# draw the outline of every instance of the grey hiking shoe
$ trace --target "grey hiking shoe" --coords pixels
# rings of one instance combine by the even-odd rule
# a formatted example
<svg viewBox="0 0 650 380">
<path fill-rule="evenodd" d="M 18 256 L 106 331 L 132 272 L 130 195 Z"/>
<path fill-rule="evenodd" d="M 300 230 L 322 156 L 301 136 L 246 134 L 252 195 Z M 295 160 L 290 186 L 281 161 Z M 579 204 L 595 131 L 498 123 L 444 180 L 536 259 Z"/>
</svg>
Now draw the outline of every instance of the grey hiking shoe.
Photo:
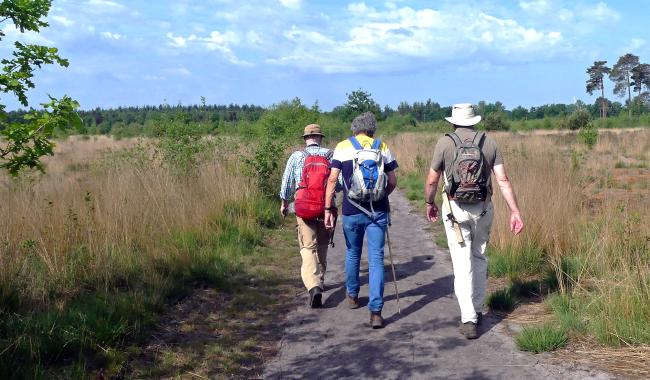
<svg viewBox="0 0 650 380">
<path fill-rule="evenodd" d="M 473 322 L 468 322 L 464 323 L 461 323 L 460 328 L 460 333 L 463 335 L 468 339 L 474 339 L 478 338 L 477 326 L 478 325 Z"/>
<path fill-rule="evenodd" d="M 358 300 L 358 297 L 352 297 L 349 295 L 346 296 L 348 307 L 351 309 L 356 309 L 360 307 Z"/>
</svg>

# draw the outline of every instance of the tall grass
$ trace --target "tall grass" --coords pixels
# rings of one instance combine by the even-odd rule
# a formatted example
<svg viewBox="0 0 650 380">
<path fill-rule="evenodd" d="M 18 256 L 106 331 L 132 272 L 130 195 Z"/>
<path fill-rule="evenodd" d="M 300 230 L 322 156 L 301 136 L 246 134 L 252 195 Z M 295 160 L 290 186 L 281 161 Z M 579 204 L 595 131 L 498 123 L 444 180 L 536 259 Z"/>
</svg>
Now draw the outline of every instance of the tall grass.
<svg viewBox="0 0 650 380">
<path fill-rule="evenodd" d="M 27 175 L 18 180 L 2 178 L 0 182 L 3 216 L 0 220 L 0 377 L 43 377 L 49 364 L 66 362 L 79 357 L 88 357 L 100 364 L 111 359 L 102 356 L 106 349 L 140 337 L 165 303 L 184 294 L 190 284 L 200 282 L 226 288 L 236 283 L 237 276 L 245 276 L 247 265 L 256 259 L 255 251 L 263 237 L 261 228 L 278 223 L 274 210 L 243 175 L 239 157 L 220 147 L 204 161 L 195 175 L 180 177 L 151 156 L 153 148 L 145 144 L 135 145 L 132 141 L 90 140 L 73 139 L 59 144 L 61 154 L 49 162 L 50 170 L 47 175 Z"/>
<path fill-rule="evenodd" d="M 532 276 L 544 279 L 554 288 L 574 301 L 570 309 L 564 308 L 560 319 L 585 321 L 578 333 L 591 334 L 603 343 L 612 345 L 633 344 L 650 344 L 650 269 L 650 203 L 648 199 L 650 172 L 646 167 L 650 159 L 650 130 L 644 130 L 601 132 L 598 143 L 591 150 L 577 142 L 574 133 L 552 134 L 489 133 L 496 139 L 504 153 L 507 171 L 516 191 L 526 225 L 524 233 L 516 238 L 511 235 L 508 224 L 509 212 L 496 187 L 494 199 L 496 211 L 489 250 L 491 276 L 507 276 L 515 281 Z M 424 173 L 414 162 L 429 159 L 439 135 L 406 134 L 398 136 L 390 141 L 403 170 L 409 173 L 418 173 L 424 180 Z M 567 317 L 568 309 L 576 317 Z"/>
</svg>

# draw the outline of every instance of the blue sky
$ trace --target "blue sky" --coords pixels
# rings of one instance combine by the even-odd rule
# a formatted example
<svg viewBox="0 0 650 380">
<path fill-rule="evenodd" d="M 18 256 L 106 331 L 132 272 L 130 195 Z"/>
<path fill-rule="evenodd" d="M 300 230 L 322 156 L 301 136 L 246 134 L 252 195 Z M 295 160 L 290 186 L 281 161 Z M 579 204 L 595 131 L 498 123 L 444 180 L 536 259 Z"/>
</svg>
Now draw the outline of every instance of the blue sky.
<svg viewBox="0 0 650 380">
<path fill-rule="evenodd" d="M 359 88 L 369 91 L 380 104 L 396 106 L 399 102 L 432 99 L 446 105 L 458 102 L 501 101 L 509 107 L 573 102 L 576 98 L 591 102 L 594 98 L 585 93 L 586 68 L 599 58 L 613 64 L 620 55 L 629 52 L 640 55 L 642 63 L 650 61 L 650 33 L 647 28 L 650 1 L 575 1 L 551 0 L 491 1 L 407 1 L 211 0 L 199 1 L 177 0 L 54 0 L 48 20 L 51 26 L 38 34 L 21 35 L 6 22 L 0 25 L 7 35 L 0 45 L 0 53 L 4 57 L 15 39 L 55 46 L 71 62 L 68 69 L 49 67 L 37 72 L 37 89 L 31 92 L 30 105 L 37 106 L 48 93 L 58 97 L 66 93 L 79 101 L 83 109 L 148 104 L 197 104 L 204 95 L 210 104 L 247 103 L 267 105 L 298 96 L 308 105 L 316 101 L 327 110 L 346 101 L 346 93 Z M 18 104 L 4 94 L 1 100 L 14 109 Z"/>
</svg>

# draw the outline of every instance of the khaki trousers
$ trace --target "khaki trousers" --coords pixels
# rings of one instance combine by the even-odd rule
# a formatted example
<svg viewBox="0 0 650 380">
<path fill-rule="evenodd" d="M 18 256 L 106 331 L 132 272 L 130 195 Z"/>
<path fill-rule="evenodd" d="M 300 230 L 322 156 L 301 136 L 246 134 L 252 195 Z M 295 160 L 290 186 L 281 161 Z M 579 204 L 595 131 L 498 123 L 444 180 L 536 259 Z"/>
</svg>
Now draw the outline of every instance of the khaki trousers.
<svg viewBox="0 0 650 380">
<path fill-rule="evenodd" d="M 457 240 L 453 225 L 445 216 L 443 220 L 451 256 L 454 274 L 454 291 L 460 307 L 462 323 L 477 322 L 477 313 L 483 312 L 487 282 L 487 275 L 488 262 L 485 253 L 490 234 L 493 217 L 493 206 L 490 201 L 486 206 L 482 203 L 476 204 L 462 205 L 452 201 L 450 202 L 454 217 L 459 221 L 461 230 L 465 243 L 460 245 Z M 449 211 L 443 206 L 442 214 L 447 215 Z M 479 217 L 485 208 L 487 210 L 486 214 Z"/>
<path fill-rule="evenodd" d="M 326 266 L 327 252 L 329 241 L 329 234 L 325 228 L 324 221 L 320 219 L 308 220 L 304 220 L 300 217 L 296 217 L 297 221 L 298 242 L 299 242 L 301 258 L 302 258 L 301 273 L 302 280 L 308 291 L 317 286 L 323 289 Z"/>
</svg>

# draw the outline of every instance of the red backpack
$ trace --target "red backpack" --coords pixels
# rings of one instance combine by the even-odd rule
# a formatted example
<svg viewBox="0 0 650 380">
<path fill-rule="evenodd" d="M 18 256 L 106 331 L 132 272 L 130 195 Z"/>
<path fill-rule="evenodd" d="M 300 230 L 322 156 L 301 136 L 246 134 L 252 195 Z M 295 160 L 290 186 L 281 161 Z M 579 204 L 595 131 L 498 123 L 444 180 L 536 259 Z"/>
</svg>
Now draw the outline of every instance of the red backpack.
<svg viewBox="0 0 650 380">
<path fill-rule="evenodd" d="M 306 156 L 304 163 L 300 182 L 297 189 L 295 199 L 295 213 L 298 217 L 308 220 L 323 217 L 325 209 L 325 203 L 326 183 L 330 174 L 330 162 L 326 157 L 318 155 L 313 155 L 305 151 Z"/>
</svg>

